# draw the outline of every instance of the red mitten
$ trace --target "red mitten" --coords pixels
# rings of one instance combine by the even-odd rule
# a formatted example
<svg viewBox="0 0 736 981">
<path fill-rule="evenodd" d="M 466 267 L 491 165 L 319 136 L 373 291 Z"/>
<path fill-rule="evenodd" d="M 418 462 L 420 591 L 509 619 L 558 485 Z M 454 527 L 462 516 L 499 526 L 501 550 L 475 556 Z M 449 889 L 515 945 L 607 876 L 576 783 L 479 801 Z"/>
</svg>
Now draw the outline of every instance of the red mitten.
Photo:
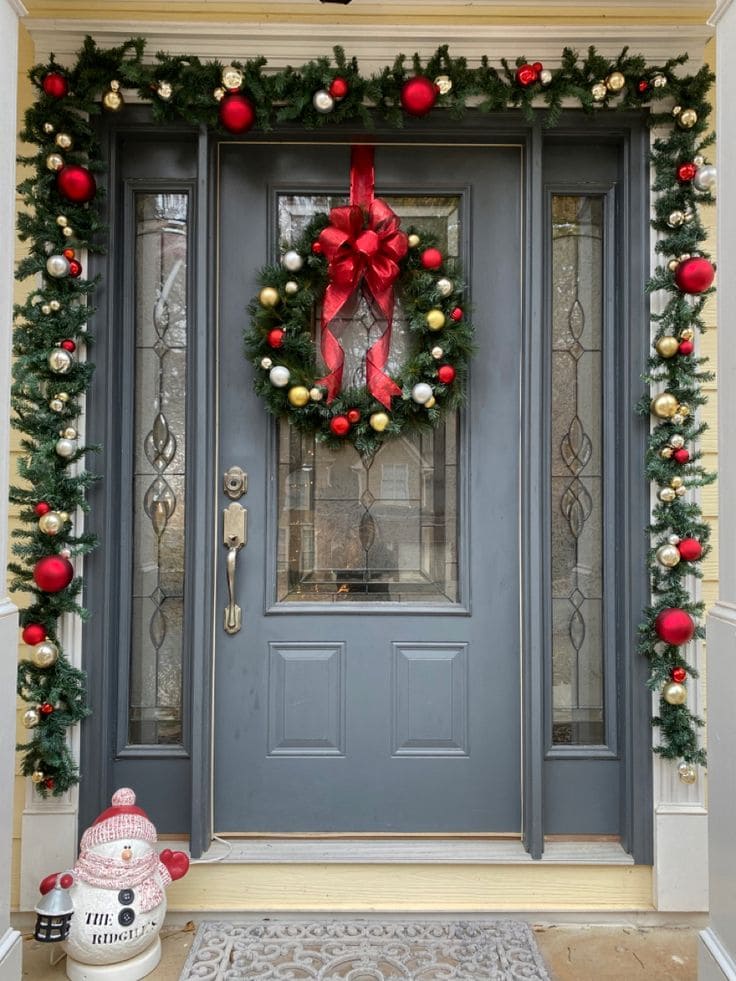
<svg viewBox="0 0 736 981">
<path fill-rule="evenodd" d="M 179 851 L 174 852 L 170 849 L 164 849 L 159 856 L 160 860 L 166 867 L 173 881 L 181 878 L 188 872 L 190 861 L 186 853 Z"/>
<path fill-rule="evenodd" d="M 39 885 L 39 890 L 42 895 L 45 895 L 55 887 L 57 878 L 60 873 L 52 873 L 44 878 Z"/>
</svg>

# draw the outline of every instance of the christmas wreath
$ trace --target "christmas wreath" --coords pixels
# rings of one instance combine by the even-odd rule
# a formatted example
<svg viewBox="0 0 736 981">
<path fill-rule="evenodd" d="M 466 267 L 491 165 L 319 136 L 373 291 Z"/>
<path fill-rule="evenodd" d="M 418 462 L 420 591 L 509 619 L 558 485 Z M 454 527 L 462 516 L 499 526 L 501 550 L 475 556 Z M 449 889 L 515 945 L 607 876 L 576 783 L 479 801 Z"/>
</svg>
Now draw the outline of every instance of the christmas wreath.
<svg viewBox="0 0 736 981">
<path fill-rule="evenodd" d="M 411 229 L 408 234 L 401 230 L 399 218 L 383 200 L 373 198 L 373 148 L 362 146 L 353 148 L 351 172 L 351 204 L 316 215 L 298 241 L 284 252 L 279 266 L 265 266 L 260 273 L 261 290 L 250 306 L 252 321 L 246 332 L 246 350 L 256 369 L 255 387 L 273 414 L 288 417 L 295 427 L 329 443 L 352 442 L 361 453 L 374 451 L 382 441 L 419 427 L 434 426 L 463 400 L 468 359 L 472 351 L 472 329 L 462 304 L 462 287 L 455 268 L 451 268 L 434 240 Z M 387 325 L 383 333 L 365 352 L 365 385 L 343 388 L 344 351 L 332 323 L 360 291 Z M 412 343 L 408 356 L 393 376 L 387 370 L 396 295 L 404 311 Z M 321 370 L 314 338 L 314 306 L 321 301 Z"/>
</svg>

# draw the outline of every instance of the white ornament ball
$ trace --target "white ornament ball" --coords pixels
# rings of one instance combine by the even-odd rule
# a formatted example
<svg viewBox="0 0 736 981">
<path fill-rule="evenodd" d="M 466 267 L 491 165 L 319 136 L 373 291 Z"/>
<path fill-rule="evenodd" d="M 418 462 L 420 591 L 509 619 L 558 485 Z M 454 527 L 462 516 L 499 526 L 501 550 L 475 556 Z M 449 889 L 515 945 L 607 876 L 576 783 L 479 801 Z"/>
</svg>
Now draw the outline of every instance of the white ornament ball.
<svg viewBox="0 0 736 981">
<path fill-rule="evenodd" d="M 77 450 L 77 444 L 75 440 L 69 439 L 62 437 L 55 443 L 55 452 L 62 458 L 67 459 L 74 455 Z"/>
<path fill-rule="evenodd" d="M 288 281 L 284 287 L 284 292 L 288 295 L 293 295 L 297 293 L 299 289 L 298 283 L 294 281 Z"/>
<path fill-rule="evenodd" d="M 715 189 L 717 177 L 716 166 L 708 164 L 700 167 L 696 173 L 692 181 L 693 187 L 702 192 L 711 191 Z"/>
<path fill-rule="evenodd" d="M 69 275 L 70 268 L 69 261 L 62 255 L 58 254 L 54 254 L 49 256 L 46 262 L 46 269 L 49 275 L 55 278 L 63 278 Z"/>
<path fill-rule="evenodd" d="M 550 84 L 552 80 L 552 72 L 548 69 L 543 69 L 539 74 L 539 80 L 542 85 L 546 86 Z"/>
<path fill-rule="evenodd" d="M 421 405 L 425 404 L 433 397 L 433 391 L 430 385 L 422 382 L 414 385 L 411 392 L 411 396 L 414 402 Z"/>
<path fill-rule="evenodd" d="M 333 111 L 335 104 L 335 99 L 331 96 L 327 90 L 321 89 L 314 93 L 314 95 L 312 100 L 314 108 L 321 114 L 326 114 Z"/>
<path fill-rule="evenodd" d="M 443 277 L 436 282 L 437 289 L 441 296 L 448 297 L 453 291 L 453 284 L 450 279 Z"/>
<path fill-rule="evenodd" d="M 431 349 L 431 355 L 436 361 L 442 358 L 444 354 L 444 350 L 440 346 L 436 346 Z"/>
<path fill-rule="evenodd" d="M 302 269 L 304 262 L 303 257 L 295 250 L 289 250 L 284 255 L 282 259 L 282 263 L 285 269 L 292 272 L 297 272 Z"/>
<path fill-rule="evenodd" d="M 290 378 L 290 371 L 284 366 L 277 365 L 272 367 L 269 374 L 269 378 L 272 384 L 276 387 L 284 387 L 289 384 Z"/>
<path fill-rule="evenodd" d="M 321 388 L 315 386 L 310 389 L 309 393 L 311 401 L 320 402 L 323 398 L 323 392 Z"/>
</svg>

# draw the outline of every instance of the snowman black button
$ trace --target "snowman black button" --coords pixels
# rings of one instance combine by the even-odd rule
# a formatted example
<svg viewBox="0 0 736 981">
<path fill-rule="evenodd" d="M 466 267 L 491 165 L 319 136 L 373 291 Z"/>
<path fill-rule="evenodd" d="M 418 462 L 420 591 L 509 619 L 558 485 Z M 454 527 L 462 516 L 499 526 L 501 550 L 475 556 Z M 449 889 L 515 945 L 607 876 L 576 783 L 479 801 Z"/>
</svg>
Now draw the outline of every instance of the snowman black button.
<svg viewBox="0 0 736 981">
<path fill-rule="evenodd" d="M 135 914 L 132 908 L 123 908 L 118 915 L 118 921 L 121 926 L 126 927 L 131 926 L 135 919 Z"/>
<path fill-rule="evenodd" d="M 133 903 L 135 896 L 135 892 L 131 889 L 124 889 L 119 892 L 118 896 L 118 900 L 120 904 L 124 906 L 128 906 Z"/>
</svg>

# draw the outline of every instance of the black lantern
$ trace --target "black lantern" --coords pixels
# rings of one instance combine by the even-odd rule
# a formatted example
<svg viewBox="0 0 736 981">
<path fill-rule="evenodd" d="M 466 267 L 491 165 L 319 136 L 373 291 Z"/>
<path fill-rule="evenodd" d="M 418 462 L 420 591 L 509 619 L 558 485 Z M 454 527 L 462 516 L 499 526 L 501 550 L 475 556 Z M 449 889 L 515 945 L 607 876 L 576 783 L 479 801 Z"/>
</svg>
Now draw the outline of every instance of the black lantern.
<svg viewBox="0 0 736 981">
<path fill-rule="evenodd" d="M 70 930 L 70 923 L 74 910 L 73 902 L 68 890 L 73 882 L 73 877 L 69 872 L 58 876 L 54 888 L 44 895 L 35 908 L 37 918 L 34 933 L 34 938 L 43 943 L 54 943 L 66 940 Z"/>
</svg>

